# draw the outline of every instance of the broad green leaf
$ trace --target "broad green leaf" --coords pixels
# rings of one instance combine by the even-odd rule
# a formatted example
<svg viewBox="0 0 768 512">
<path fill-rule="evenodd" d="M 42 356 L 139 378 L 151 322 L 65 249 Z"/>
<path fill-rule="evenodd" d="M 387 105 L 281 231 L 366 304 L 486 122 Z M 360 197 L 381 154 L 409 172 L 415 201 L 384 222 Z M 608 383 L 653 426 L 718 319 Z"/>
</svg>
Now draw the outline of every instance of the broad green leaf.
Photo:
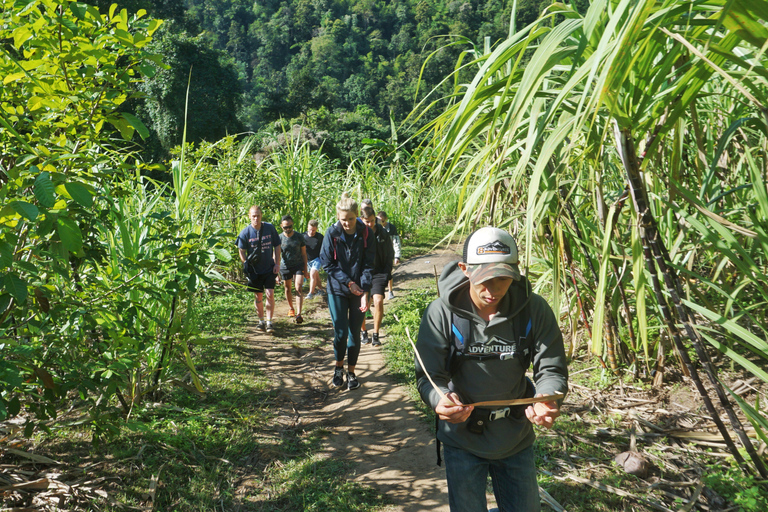
<svg viewBox="0 0 768 512">
<path fill-rule="evenodd" d="M 7 273 L 3 281 L 5 290 L 20 304 L 22 304 L 26 302 L 28 294 L 26 281 L 24 280 L 14 273 Z"/>
<path fill-rule="evenodd" d="M 69 7 L 74 16 L 80 20 L 84 20 L 87 10 L 88 6 L 82 3 L 74 2 L 69 5 Z"/>
<path fill-rule="evenodd" d="M 157 71 L 156 67 L 150 63 L 145 62 L 141 64 L 140 63 L 139 68 L 142 74 L 143 75 L 148 78 L 152 78 L 156 75 Z"/>
<path fill-rule="evenodd" d="M 14 397 L 9 403 L 8 408 L 8 414 L 12 417 L 16 416 L 20 411 L 21 409 L 21 403 L 18 397 Z"/>
<path fill-rule="evenodd" d="M 232 260 L 232 256 L 231 256 L 230 252 L 223 248 L 219 247 L 215 247 L 211 249 L 221 262 L 228 262 Z"/>
<path fill-rule="evenodd" d="M 0 314 L 6 311 L 11 301 L 12 297 L 9 293 L 0 293 Z M 4 278 L 0 275 L 0 291 L 4 290 Z"/>
<path fill-rule="evenodd" d="M 33 34 L 28 25 L 24 25 L 13 31 L 13 35 L 14 43 L 15 48 L 20 49 L 23 44 L 33 36 Z"/>
<path fill-rule="evenodd" d="M 197 289 L 197 284 L 198 280 L 196 274 L 191 274 L 188 279 L 187 281 L 187 285 L 186 286 L 188 291 L 193 292 Z"/>
<path fill-rule="evenodd" d="M 16 72 L 18 73 L 13 73 L 6 75 L 3 79 L 3 85 L 6 85 L 12 82 L 22 79 L 23 79 L 28 75 L 24 72 Z M 17 112 L 13 111 L 14 115 Z"/>
<path fill-rule="evenodd" d="M 133 138 L 134 129 L 126 119 L 119 118 L 119 119 L 112 118 L 108 121 L 120 131 L 122 138 L 129 141 Z"/>
<path fill-rule="evenodd" d="M 6 268 L 11 266 L 13 262 L 14 250 L 13 246 L 6 242 L 0 242 L 0 268 Z"/>
<path fill-rule="evenodd" d="M 57 220 L 57 231 L 64 247 L 70 252 L 77 253 L 81 251 L 82 247 L 82 234 L 79 227 L 76 222 L 69 218 L 63 217 L 59 217 Z"/>
<path fill-rule="evenodd" d="M 35 180 L 34 189 L 34 194 L 41 205 L 47 208 L 51 208 L 55 202 L 55 198 L 54 185 L 50 178 L 50 174 L 48 171 L 44 171 L 39 174 Z"/>
<path fill-rule="evenodd" d="M 65 184 L 65 189 L 72 198 L 75 201 L 81 205 L 87 207 L 91 207 L 93 204 L 93 197 L 90 190 L 85 186 L 76 182 L 69 182 Z"/>
<path fill-rule="evenodd" d="M 39 213 L 39 209 L 34 205 L 30 203 L 23 201 L 11 201 L 10 206 L 19 214 L 31 221 L 34 221 L 37 217 Z"/>
<path fill-rule="evenodd" d="M 125 120 L 127 120 L 131 127 L 135 129 L 143 139 L 147 139 L 149 136 L 149 131 L 143 123 L 135 116 L 129 113 L 123 112 L 121 114 Z"/>
</svg>

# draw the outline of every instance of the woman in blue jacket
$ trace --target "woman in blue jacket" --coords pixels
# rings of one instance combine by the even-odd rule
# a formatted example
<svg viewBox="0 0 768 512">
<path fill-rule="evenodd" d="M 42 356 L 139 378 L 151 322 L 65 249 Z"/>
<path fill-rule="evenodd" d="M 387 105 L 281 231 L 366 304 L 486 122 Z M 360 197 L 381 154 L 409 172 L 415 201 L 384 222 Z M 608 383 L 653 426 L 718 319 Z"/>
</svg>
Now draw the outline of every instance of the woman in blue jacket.
<svg viewBox="0 0 768 512">
<path fill-rule="evenodd" d="M 360 386 L 355 374 L 355 367 L 359 355 L 361 342 L 360 337 L 363 320 L 369 305 L 369 294 L 372 283 L 372 273 L 374 264 L 376 239 L 371 230 L 358 219 L 358 204 L 345 192 L 336 206 L 338 222 L 331 226 L 326 232 L 319 257 L 328 276 L 327 285 L 327 298 L 335 333 L 334 344 L 335 367 L 332 383 L 336 388 L 344 385 L 343 360 L 348 351 L 347 387 L 350 391 Z"/>
</svg>

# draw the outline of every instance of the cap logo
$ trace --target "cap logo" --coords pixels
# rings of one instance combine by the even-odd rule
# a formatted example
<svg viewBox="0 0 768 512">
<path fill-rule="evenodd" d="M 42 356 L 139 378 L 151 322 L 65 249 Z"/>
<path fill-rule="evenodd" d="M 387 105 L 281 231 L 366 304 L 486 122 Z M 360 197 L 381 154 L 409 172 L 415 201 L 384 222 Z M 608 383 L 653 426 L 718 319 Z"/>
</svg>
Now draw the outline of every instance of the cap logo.
<svg viewBox="0 0 768 512">
<path fill-rule="evenodd" d="M 477 247 L 476 252 L 477 256 L 478 255 L 501 254 L 508 255 L 512 252 L 509 246 L 499 241 L 494 241 L 485 245 Z"/>
</svg>

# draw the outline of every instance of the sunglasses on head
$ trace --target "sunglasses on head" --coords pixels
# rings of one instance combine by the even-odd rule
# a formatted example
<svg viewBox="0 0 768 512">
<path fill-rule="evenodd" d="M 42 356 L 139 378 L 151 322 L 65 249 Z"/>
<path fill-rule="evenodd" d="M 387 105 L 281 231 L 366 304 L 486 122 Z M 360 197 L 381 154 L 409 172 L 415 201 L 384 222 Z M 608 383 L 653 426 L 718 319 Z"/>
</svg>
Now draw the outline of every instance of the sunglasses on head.
<svg viewBox="0 0 768 512">
<path fill-rule="evenodd" d="M 292 225 L 282 226 L 282 228 L 285 232 L 286 231 L 293 229 L 293 225 L 291 224 Z"/>
</svg>

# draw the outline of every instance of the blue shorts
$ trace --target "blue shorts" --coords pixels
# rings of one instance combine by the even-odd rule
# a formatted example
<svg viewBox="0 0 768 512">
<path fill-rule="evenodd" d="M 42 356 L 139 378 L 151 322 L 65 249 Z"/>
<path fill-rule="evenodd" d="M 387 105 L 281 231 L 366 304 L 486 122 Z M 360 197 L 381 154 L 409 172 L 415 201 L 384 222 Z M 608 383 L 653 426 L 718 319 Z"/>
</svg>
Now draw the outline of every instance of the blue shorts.
<svg viewBox="0 0 768 512">
<path fill-rule="evenodd" d="M 322 267 L 322 265 L 319 257 L 314 259 L 308 262 L 308 272 L 317 271 L 319 271 Z"/>
</svg>

